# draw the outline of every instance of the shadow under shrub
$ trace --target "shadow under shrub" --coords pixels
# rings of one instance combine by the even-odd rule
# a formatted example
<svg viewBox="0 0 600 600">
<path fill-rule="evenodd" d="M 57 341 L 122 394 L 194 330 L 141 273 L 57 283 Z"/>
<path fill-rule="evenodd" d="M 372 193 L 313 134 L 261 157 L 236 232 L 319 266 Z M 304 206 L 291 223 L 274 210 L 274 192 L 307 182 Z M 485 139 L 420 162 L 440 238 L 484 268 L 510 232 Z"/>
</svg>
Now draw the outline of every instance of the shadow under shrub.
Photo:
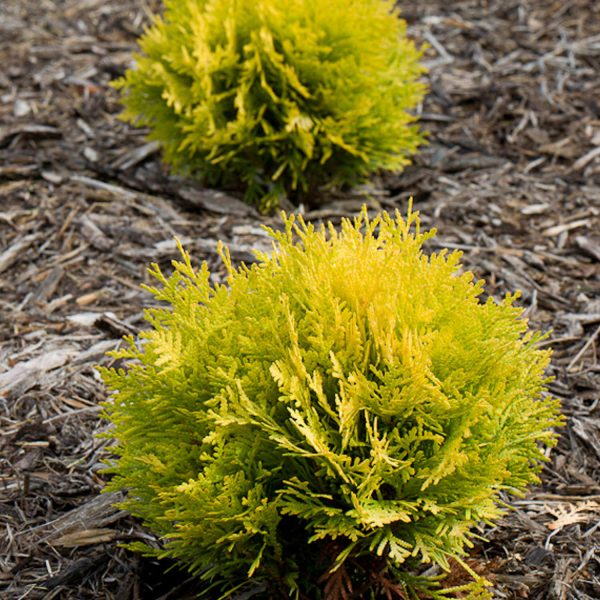
<svg viewBox="0 0 600 600">
<path fill-rule="evenodd" d="M 419 64 L 420 53 L 406 36 L 404 23 L 389 0 L 286 0 L 237 0 L 166 0 L 164 17 L 157 17 L 138 42 L 142 53 L 135 56 L 136 64 L 115 85 L 123 90 L 124 118 L 138 125 L 150 127 L 150 138 L 161 143 L 165 161 L 182 173 L 198 176 L 208 185 L 243 188 L 247 202 L 266 210 L 276 207 L 282 195 L 303 199 L 321 185 L 356 184 L 378 169 L 401 169 L 423 140 L 408 110 L 415 108 L 423 97 L 425 86 L 417 80 L 424 70 Z"/>
<path fill-rule="evenodd" d="M 233 269 L 226 250 L 221 253 L 229 272 L 228 285 L 211 285 L 207 264 L 195 271 L 186 252 L 167 279 L 155 265 L 150 271 L 161 285 L 150 290 L 170 306 L 147 311 L 152 329 L 114 355 L 128 360 L 127 370 L 103 370 L 106 383 L 117 393 L 104 407 L 114 426 L 116 460 L 108 489 L 129 489 L 124 506 L 164 539 L 164 547 L 131 546 L 151 555 L 174 558 L 226 594 L 257 585 L 269 590 L 271 597 L 320 598 L 364 598 L 455 597 L 459 590 L 437 590 L 437 581 L 415 575 L 430 561 L 446 569 L 470 547 L 473 527 L 501 515 L 500 491 L 518 492 L 537 480 L 544 444 L 554 444 L 553 426 L 559 423 L 557 402 L 543 395 L 549 352 L 536 347 L 541 335 L 530 332 L 511 295 L 499 303 L 478 301 L 484 285 L 459 270 L 459 252 L 424 255 L 420 247 L 434 232 L 421 233 L 417 215 L 368 218 L 365 211 L 353 222 L 345 220 L 339 233 L 332 227 L 319 230 L 287 216 L 285 232 L 270 232 L 275 242 L 273 254 L 259 254 L 260 263 Z M 475 576 L 470 597 L 486 597 L 486 582 Z"/>
</svg>

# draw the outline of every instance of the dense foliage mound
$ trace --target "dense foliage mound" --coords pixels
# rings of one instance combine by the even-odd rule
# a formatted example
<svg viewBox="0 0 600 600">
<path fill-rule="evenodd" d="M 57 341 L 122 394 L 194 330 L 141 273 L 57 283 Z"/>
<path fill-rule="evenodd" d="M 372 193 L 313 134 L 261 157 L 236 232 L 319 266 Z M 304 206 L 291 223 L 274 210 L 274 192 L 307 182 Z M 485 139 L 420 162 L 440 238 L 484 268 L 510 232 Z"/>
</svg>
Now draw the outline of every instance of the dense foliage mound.
<svg viewBox="0 0 600 600">
<path fill-rule="evenodd" d="M 241 0 L 165 0 L 165 17 L 158 17 L 138 42 L 142 52 L 136 56 L 136 66 L 115 84 L 124 90 L 125 118 L 141 126 L 150 126 L 150 138 L 161 143 L 166 161 L 183 173 L 197 175 L 209 185 L 244 187 L 246 200 L 264 210 L 275 207 L 283 194 L 299 196 L 324 184 L 353 184 L 377 169 L 400 169 L 422 140 L 407 110 L 415 107 L 424 95 L 424 85 L 417 80 L 424 69 L 418 63 L 420 54 L 405 36 L 405 26 L 390 0 Z"/>
<path fill-rule="evenodd" d="M 470 545 L 471 529 L 500 515 L 499 491 L 516 492 L 536 481 L 544 446 L 555 442 L 551 427 L 558 422 L 556 402 L 542 395 L 549 352 L 538 348 L 539 334 L 530 332 L 512 295 L 500 302 L 478 300 L 484 286 L 459 270 L 459 253 L 424 255 L 420 246 L 434 232 L 420 233 L 417 215 L 368 218 L 365 211 L 352 222 L 345 219 L 339 233 L 332 226 L 318 230 L 288 216 L 284 232 L 270 232 L 275 241 L 272 255 L 259 254 L 259 263 L 234 270 L 226 251 L 221 252 L 229 273 L 227 285 L 211 285 L 207 264 L 195 271 L 186 252 L 168 279 L 155 264 L 151 272 L 161 284 L 152 294 L 171 306 L 147 311 L 153 329 L 114 355 L 128 360 L 126 369 L 104 371 L 106 382 L 117 393 L 105 407 L 114 427 L 116 461 L 109 489 L 129 489 L 125 506 L 164 539 L 164 548 L 144 548 L 147 553 L 179 559 L 195 573 L 228 591 L 239 585 L 265 585 L 272 597 L 335 598 L 408 598 L 408 592 L 434 584 L 414 576 L 421 564 L 432 561 L 447 569 L 451 556 L 460 558 Z M 450 590 L 431 597 L 448 597 Z"/>
</svg>

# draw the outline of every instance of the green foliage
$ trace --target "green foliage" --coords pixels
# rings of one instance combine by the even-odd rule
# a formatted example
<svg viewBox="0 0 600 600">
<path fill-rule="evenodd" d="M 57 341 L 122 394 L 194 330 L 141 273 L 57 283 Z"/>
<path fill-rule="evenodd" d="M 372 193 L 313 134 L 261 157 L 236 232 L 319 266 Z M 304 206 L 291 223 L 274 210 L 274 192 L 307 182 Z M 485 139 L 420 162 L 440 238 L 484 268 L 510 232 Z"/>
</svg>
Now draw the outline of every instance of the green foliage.
<svg viewBox="0 0 600 600">
<path fill-rule="evenodd" d="M 537 479 L 544 446 L 554 444 L 553 426 L 559 423 L 557 402 L 543 396 L 549 352 L 536 347 L 541 335 L 530 332 L 511 295 L 499 303 L 478 301 L 484 285 L 459 269 L 459 252 L 424 255 L 420 247 L 434 232 L 421 233 L 417 214 L 369 219 L 365 211 L 353 221 L 345 220 L 339 232 L 332 227 L 318 229 L 287 216 L 285 231 L 273 232 L 273 254 L 258 254 L 259 263 L 234 269 L 225 249 L 221 253 L 229 273 L 227 285 L 211 285 L 206 263 L 196 272 L 186 252 L 167 279 L 155 264 L 150 271 L 160 284 L 150 292 L 170 306 L 147 311 L 152 329 L 114 355 L 127 361 L 127 369 L 104 370 L 105 381 L 117 394 L 105 405 L 117 441 L 110 490 L 129 489 L 124 506 L 164 539 L 164 549 L 144 548 L 147 553 L 179 559 L 193 572 L 228 592 L 235 586 L 259 582 L 293 597 L 325 598 L 414 597 L 450 598 L 464 588 L 436 592 L 437 581 L 418 577 L 420 564 L 434 562 L 447 570 L 452 557 L 459 559 L 471 547 L 472 527 L 500 516 L 499 492 L 518 492 Z M 475 578 L 470 598 L 486 598 L 484 580 Z"/>
<path fill-rule="evenodd" d="M 165 17 L 157 17 L 138 42 L 142 52 L 136 56 L 136 66 L 115 84 L 124 90 L 125 119 L 151 129 L 150 138 L 161 143 L 165 160 L 182 173 L 198 175 L 209 185 L 244 186 L 246 200 L 264 210 L 275 207 L 283 194 L 304 195 L 322 184 L 354 184 L 378 169 L 400 169 L 423 140 L 407 110 L 415 107 L 424 95 L 424 85 L 417 80 L 424 70 L 419 64 L 420 53 L 405 35 L 406 23 L 399 18 L 391 0 L 237 0 L 165 0 Z"/>
</svg>

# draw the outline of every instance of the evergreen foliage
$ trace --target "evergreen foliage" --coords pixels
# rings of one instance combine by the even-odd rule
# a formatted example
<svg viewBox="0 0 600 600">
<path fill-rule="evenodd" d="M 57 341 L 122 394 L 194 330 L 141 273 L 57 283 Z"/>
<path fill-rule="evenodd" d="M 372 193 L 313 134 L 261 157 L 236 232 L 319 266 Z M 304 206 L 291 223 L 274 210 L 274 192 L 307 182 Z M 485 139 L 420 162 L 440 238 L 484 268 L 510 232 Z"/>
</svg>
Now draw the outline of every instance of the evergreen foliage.
<svg viewBox="0 0 600 600">
<path fill-rule="evenodd" d="M 185 250 L 168 278 L 154 265 L 150 271 L 160 285 L 148 289 L 168 306 L 146 312 L 152 328 L 113 356 L 127 360 L 127 368 L 104 370 L 105 381 L 116 394 L 105 406 L 117 443 L 109 490 L 129 489 L 124 506 L 164 539 L 164 548 L 133 546 L 155 556 L 176 558 L 227 594 L 236 587 L 264 582 L 274 597 L 311 598 L 417 598 L 451 598 L 461 590 L 439 590 L 436 581 L 417 576 L 420 564 L 433 562 L 448 570 L 450 557 L 461 558 L 471 545 L 474 525 L 494 520 L 502 513 L 499 492 L 518 493 L 537 480 L 544 448 L 556 440 L 551 428 L 559 422 L 557 401 L 543 396 L 549 351 L 537 348 L 541 335 L 530 331 L 513 294 L 500 302 L 478 300 L 484 285 L 459 269 L 459 252 L 425 255 L 420 247 L 434 232 L 421 232 L 417 213 L 392 217 L 385 213 L 370 221 L 365 210 L 353 221 L 320 229 L 288 215 L 284 232 L 269 231 L 274 240 L 273 254 L 258 254 L 259 263 L 234 269 L 225 248 L 221 253 L 229 274 L 227 285 L 211 285 L 207 264 L 195 271 Z M 470 598 L 486 598 L 485 582 L 475 576 Z"/>
<path fill-rule="evenodd" d="M 150 138 L 161 143 L 165 160 L 181 173 L 199 175 L 208 185 L 243 186 L 246 200 L 264 210 L 275 207 L 283 194 L 299 196 L 324 184 L 354 184 L 380 168 L 396 170 L 406 165 L 422 140 L 409 111 L 423 98 L 424 85 L 417 80 L 424 70 L 419 64 L 420 53 L 404 33 L 406 28 L 391 0 L 210 0 L 165 0 L 165 17 L 157 17 L 139 40 L 141 52 L 136 57 L 136 66 L 115 83 L 123 89 L 124 117 L 137 125 L 150 127 Z"/>
</svg>

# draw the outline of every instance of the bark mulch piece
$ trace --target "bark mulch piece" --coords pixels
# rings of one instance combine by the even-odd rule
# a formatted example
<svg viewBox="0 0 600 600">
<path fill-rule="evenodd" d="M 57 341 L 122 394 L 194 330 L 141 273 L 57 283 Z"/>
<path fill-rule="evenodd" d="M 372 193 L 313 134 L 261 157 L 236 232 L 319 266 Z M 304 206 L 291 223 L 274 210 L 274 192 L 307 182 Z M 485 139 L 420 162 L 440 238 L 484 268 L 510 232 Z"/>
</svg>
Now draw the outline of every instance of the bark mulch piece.
<svg viewBox="0 0 600 600">
<path fill-rule="evenodd" d="M 118 119 L 118 98 L 108 83 L 130 65 L 135 42 L 157 0 L 3 0 L 0 6 L 0 464 L 0 597 L 9 599 L 26 598 L 184 598 L 198 590 L 187 575 L 122 550 L 120 542 L 153 538 L 138 522 L 113 506 L 116 496 L 100 495 L 106 440 L 95 436 L 107 427 L 99 417 L 99 404 L 107 395 L 94 367 L 111 362 L 104 353 L 144 327 L 143 308 L 153 301 L 140 287 L 151 260 L 166 268 L 177 254 L 173 236 L 179 237 L 196 259 L 206 259 L 219 277 L 216 240 L 228 242 L 235 260 L 252 260 L 252 249 L 269 247 L 260 224 L 278 224 L 278 217 L 263 217 L 231 196 L 170 176 L 160 163 L 156 145 Z M 497 599 L 596 599 L 600 597 L 600 136 L 600 8 L 597 0 L 538 1 L 534 0 L 400 1 L 411 35 L 427 46 L 430 92 L 420 112 L 430 143 L 404 173 L 377 178 L 366 190 L 339 195 L 306 212 L 309 219 L 336 218 L 355 212 L 367 196 L 371 206 L 404 210 L 411 195 L 425 222 L 440 231 L 432 246 L 462 249 L 465 266 L 488 281 L 487 293 L 497 297 L 519 289 L 532 326 L 550 332 L 546 343 L 554 349 L 551 392 L 562 400 L 567 424 L 536 489 L 512 503 L 515 508 L 494 528 L 483 531 L 487 540 L 474 548 L 469 564 L 493 580 Z"/>
</svg>

